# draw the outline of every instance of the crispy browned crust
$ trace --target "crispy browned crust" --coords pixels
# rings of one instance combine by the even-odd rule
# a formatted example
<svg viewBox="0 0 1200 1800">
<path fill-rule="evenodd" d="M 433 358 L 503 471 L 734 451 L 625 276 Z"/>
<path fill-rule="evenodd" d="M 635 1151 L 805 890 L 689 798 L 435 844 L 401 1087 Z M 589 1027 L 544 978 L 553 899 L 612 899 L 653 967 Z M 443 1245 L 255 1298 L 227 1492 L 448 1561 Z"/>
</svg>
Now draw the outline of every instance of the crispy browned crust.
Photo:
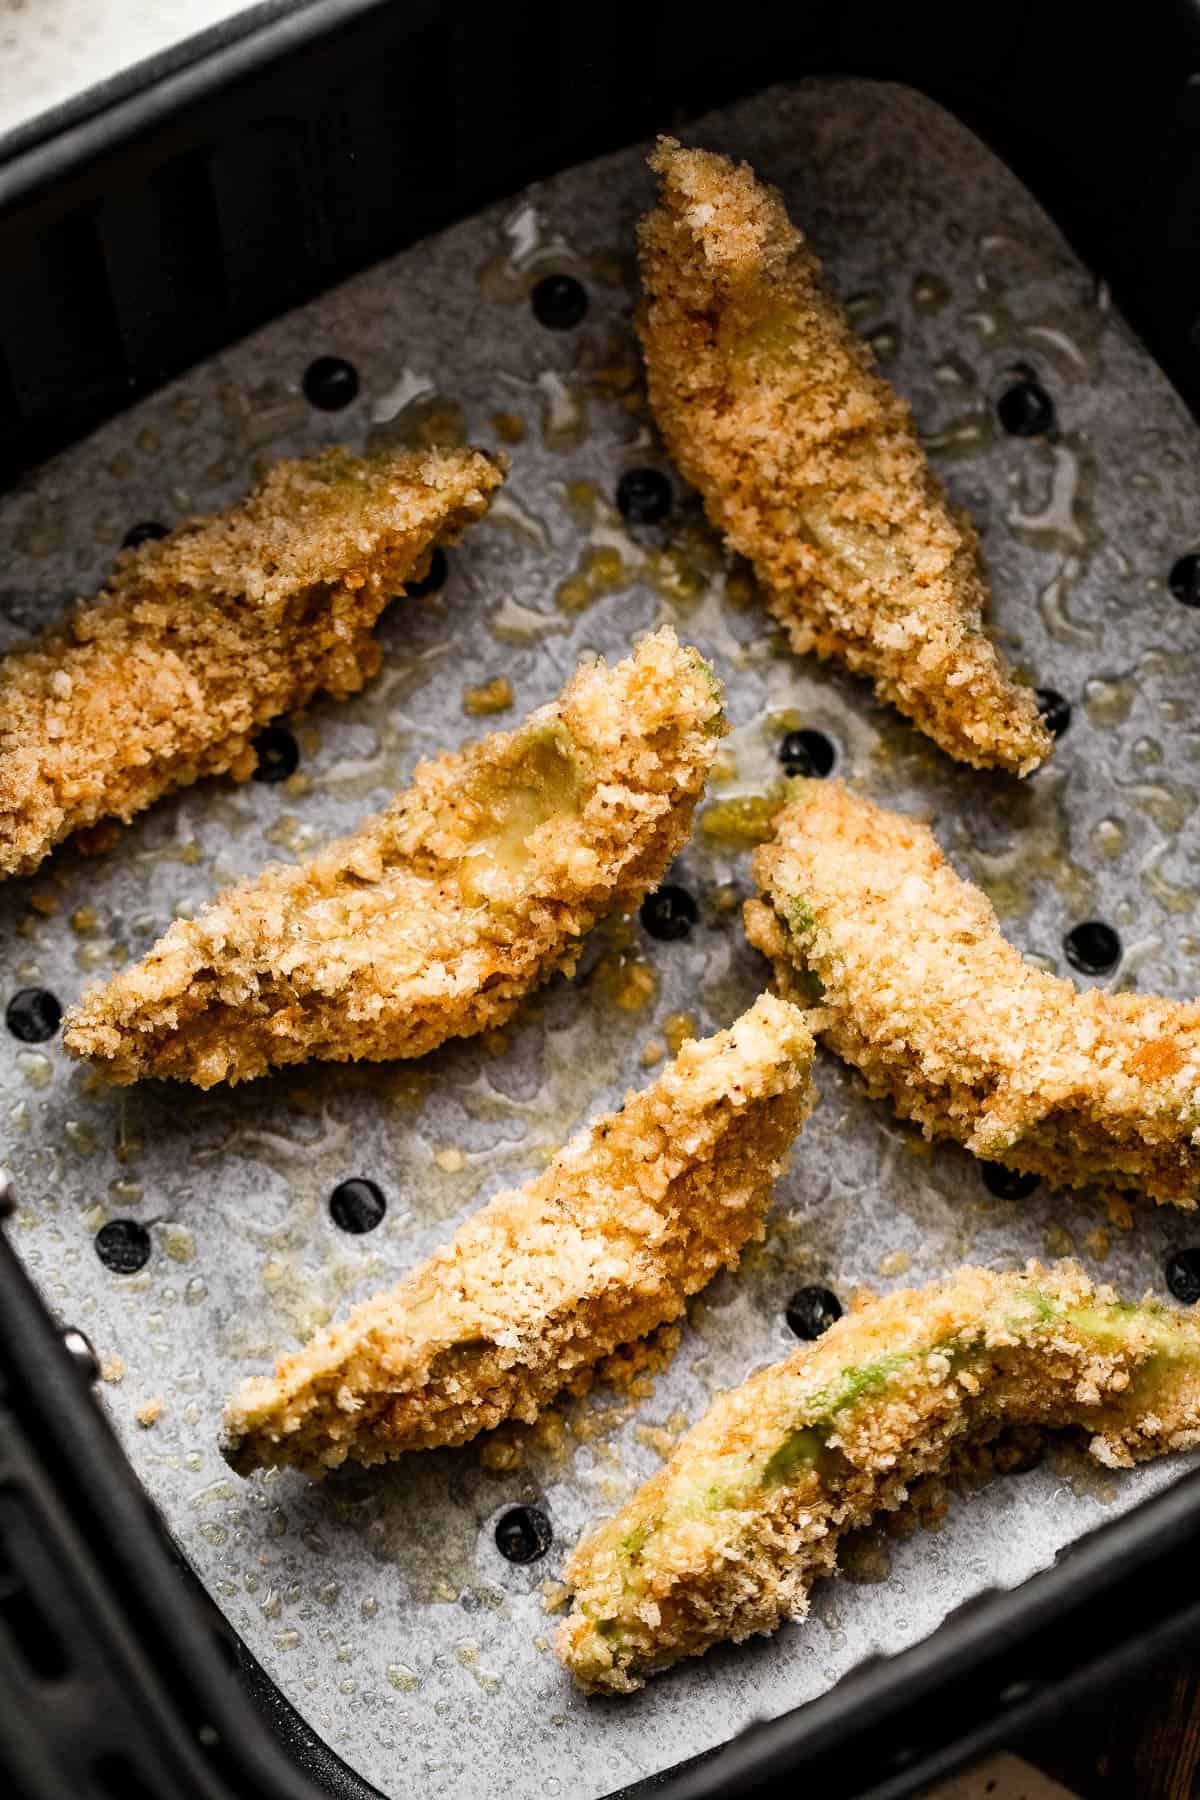
<svg viewBox="0 0 1200 1800">
<path fill-rule="evenodd" d="M 611 669 L 600 663 L 577 671 L 560 697 L 510 734 L 490 737 L 417 767 L 411 786 L 355 833 L 296 866 L 274 866 L 222 894 L 194 920 L 175 922 L 146 958 L 86 994 L 66 1022 L 65 1045 L 122 1084 L 153 1074 L 208 1086 L 256 1077 L 272 1067 L 311 1059 L 346 1060 L 412 1057 L 503 1022 L 531 989 L 557 969 L 572 967 L 585 933 L 608 911 L 637 906 L 682 847 L 723 728 L 720 686 L 706 662 L 665 630 L 645 639 L 633 656 Z"/>
<path fill-rule="evenodd" d="M 248 1381 L 226 1409 L 227 1455 L 238 1471 L 289 1462 L 317 1474 L 347 1459 L 373 1464 L 414 1449 L 460 1443 L 509 1417 L 530 1421 L 558 1391 L 606 1355 L 680 1314 L 686 1301 L 759 1235 L 772 1183 L 811 1103 L 812 1037 L 800 1010 L 765 994 L 731 1029 L 690 1044 L 648 1089 L 628 1095 L 622 1111 L 601 1118 L 563 1149 L 548 1170 L 523 1188 L 497 1196 L 427 1263 L 278 1365 L 273 1377 Z"/>
<path fill-rule="evenodd" d="M 638 321 L 655 417 L 672 455 L 733 547 L 752 561 L 769 607 L 787 629 L 794 649 L 836 659 L 862 675 L 949 754 L 968 763 L 1026 773 L 1046 758 L 1053 747 L 1031 691 L 1016 681 L 983 628 L 988 598 L 975 531 L 952 512 L 918 442 L 907 405 L 874 370 L 872 358 L 823 284 L 820 264 L 789 220 L 778 192 L 757 182 L 749 166 L 663 138 L 650 160 L 661 181 L 659 206 L 642 221 L 639 234 L 644 299 Z"/>
<path fill-rule="evenodd" d="M 856 796 L 836 781 L 795 783 L 796 798 L 775 817 L 776 838 L 756 852 L 753 867 L 763 899 L 746 904 L 746 934 L 773 960 L 781 992 L 811 994 L 814 974 L 822 992 L 816 1027 L 827 1044 L 863 1072 L 872 1093 L 890 1098 L 900 1115 L 918 1121 L 928 1137 L 952 1137 L 979 1156 L 1040 1175 L 1055 1185 L 1137 1190 L 1158 1201 L 1193 1207 L 1200 1182 L 1200 1006 L 1152 996 L 1076 990 L 1071 983 L 1032 966 L 1003 937 L 990 902 L 947 863 L 927 826 Z"/>
<path fill-rule="evenodd" d="M 31 871 L 64 837 L 108 817 L 127 821 L 168 791 L 227 770 L 244 779 L 255 767 L 250 738 L 267 720 L 302 705 L 321 689 L 341 698 L 358 690 L 379 665 L 379 649 L 370 633 L 381 611 L 408 579 L 423 572 L 432 545 L 452 541 L 485 510 L 503 467 L 479 451 L 396 452 L 362 459 L 332 449 L 310 460 L 279 463 L 244 500 L 220 515 L 188 521 L 167 537 L 121 554 L 105 592 L 76 608 L 65 623 L 0 663 L 0 876 Z"/>
<path fill-rule="evenodd" d="M 957 1445 L 986 1441 L 1008 1425 L 1080 1426 L 1091 1435 L 1091 1454 L 1113 1468 L 1200 1443 L 1200 1330 L 1192 1316 L 1149 1304 L 1128 1308 L 1108 1288 L 1094 1288 L 1076 1264 L 1009 1274 L 968 1267 L 929 1288 L 896 1292 L 846 1315 L 820 1339 L 720 1397 L 625 1508 L 584 1537 L 565 1569 L 575 1607 L 558 1632 L 557 1653 L 584 1688 L 623 1693 L 641 1686 L 646 1675 L 728 1639 L 738 1641 L 804 1615 L 814 1579 L 834 1572 L 840 1536 L 903 1504 L 911 1481 L 940 1468 Z"/>
</svg>

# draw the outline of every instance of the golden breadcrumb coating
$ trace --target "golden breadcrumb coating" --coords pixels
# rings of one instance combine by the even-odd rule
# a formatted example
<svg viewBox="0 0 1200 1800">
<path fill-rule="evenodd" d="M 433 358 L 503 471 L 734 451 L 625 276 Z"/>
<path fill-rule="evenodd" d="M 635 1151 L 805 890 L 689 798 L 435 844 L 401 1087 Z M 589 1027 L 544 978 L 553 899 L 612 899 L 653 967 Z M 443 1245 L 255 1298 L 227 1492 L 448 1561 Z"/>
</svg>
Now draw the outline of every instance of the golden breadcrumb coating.
<svg viewBox="0 0 1200 1800">
<path fill-rule="evenodd" d="M 557 969 L 572 969 L 584 935 L 604 913 L 636 907 L 682 847 L 723 727 L 720 685 L 707 663 L 666 629 L 645 639 L 633 656 L 610 670 L 601 662 L 576 672 L 558 701 L 535 711 L 522 727 L 419 765 L 410 787 L 357 831 L 296 866 L 273 866 L 223 893 L 194 920 L 176 922 L 143 960 L 85 995 L 66 1023 L 67 1049 L 93 1059 L 119 1084 L 150 1075 L 187 1080 L 203 1087 L 255 1077 L 276 1066 L 312 1059 L 345 1060 L 416 1057 L 446 1041 L 501 1024 L 530 990 Z"/>
<path fill-rule="evenodd" d="M 341 698 L 358 690 L 379 665 L 380 651 L 370 633 L 381 611 L 407 581 L 424 573 L 433 544 L 450 542 L 486 509 L 503 467 L 479 451 L 400 452 L 357 458 L 335 448 L 307 461 L 280 462 L 243 501 L 223 513 L 188 521 L 168 536 L 122 553 L 101 596 L 78 605 L 65 623 L 0 663 L 0 875 L 29 872 L 68 834 L 111 816 L 126 822 L 166 792 L 223 771 L 245 779 L 255 767 L 251 736 L 268 720 L 302 705 L 321 689 Z"/>
<path fill-rule="evenodd" d="M 702 494 L 710 519 L 754 566 L 769 605 L 799 652 L 814 651 L 866 676 L 947 753 L 968 763 L 1026 773 L 1048 757 L 1053 744 L 1029 689 L 1017 683 L 983 628 L 988 596 L 974 528 L 954 514 L 921 449 L 907 405 L 875 371 L 871 355 L 823 284 L 820 263 L 789 220 L 779 192 L 758 182 L 749 166 L 663 138 L 649 161 L 661 179 L 660 205 L 642 221 L 639 233 L 644 298 L 638 321 L 655 418 L 676 464 Z"/>
<path fill-rule="evenodd" d="M 1138 1190 L 1156 1200 L 1192 1208 L 1200 1181 L 1200 1005 L 1141 995 L 1076 990 L 1070 982 L 1033 967 L 1003 938 L 990 901 L 948 865 L 927 826 L 856 797 L 837 782 L 796 782 L 795 799 L 775 816 L 776 840 L 759 848 L 752 867 L 763 899 L 746 903 L 746 934 L 772 959 L 782 992 L 812 992 L 813 975 L 823 993 L 814 1027 L 828 1045 L 863 1072 L 872 1094 L 889 1096 L 902 1116 L 919 1121 L 927 1137 L 951 1136 L 978 1156 L 1040 1175 L 1054 1185 Z"/>
<path fill-rule="evenodd" d="M 717 1399 L 664 1465 L 617 1516 L 602 1523 L 578 1545 L 563 1575 L 574 1592 L 574 1609 L 558 1631 L 557 1653 L 584 1688 L 625 1693 L 642 1685 L 645 1675 L 727 1639 L 738 1641 L 804 1615 L 812 1581 L 835 1571 L 838 1537 L 906 1501 L 908 1484 L 938 1468 L 963 1443 L 984 1441 L 1011 1425 L 1084 1428 L 1093 1457 L 1112 1468 L 1200 1444 L 1200 1323 L 1154 1303 L 1127 1306 L 1107 1287 L 1094 1288 L 1075 1263 L 1044 1269 L 1033 1263 L 1022 1274 L 967 1267 L 928 1288 L 893 1293 L 843 1317 L 818 1340 Z"/>
<path fill-rule="evenodd" d="M 275 1376 L 247 1381 L 226 1410 L 227 1455 L 237 1470 L 291 1462 L 316 1474 L 351 1458 L 373 1464 L 411 1450 L 463 1442 L 510 1417 L 531 1422 L 554 1395 L 605 1356 L 674 1318 L 721 1267 L 733 1267 L 748 1240 L 762 1236 L 764 1209 L 788 1148 L 809 1109 L 813 1040 L 802 1012 L 766 994 L 727 1031 L 687 1044 L 656 1082 L 570 1141 L 542 1176 L 491 1201 L 447 1246 L 388 1292 L 372 1299 L 276 1368 Z"/>
</svg>

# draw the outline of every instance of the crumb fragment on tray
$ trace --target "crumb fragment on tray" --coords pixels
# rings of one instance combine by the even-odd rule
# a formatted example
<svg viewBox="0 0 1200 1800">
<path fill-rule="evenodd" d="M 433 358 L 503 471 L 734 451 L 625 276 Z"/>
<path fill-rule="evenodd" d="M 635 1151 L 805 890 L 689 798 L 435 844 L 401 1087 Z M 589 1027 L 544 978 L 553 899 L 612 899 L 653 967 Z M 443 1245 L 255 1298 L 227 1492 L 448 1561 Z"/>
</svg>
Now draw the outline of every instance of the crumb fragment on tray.
<svg viewBox="0 0 1200 1800">
<path fill-rule="evenodd" d="M 511 681 L 507 676 L 497 676 L 477 686 L 465 688 L 463 694 L 463 708 L 470 716 L 481 716 L 508 710 L 514 703 L 514 694 Z"/>
</svg>

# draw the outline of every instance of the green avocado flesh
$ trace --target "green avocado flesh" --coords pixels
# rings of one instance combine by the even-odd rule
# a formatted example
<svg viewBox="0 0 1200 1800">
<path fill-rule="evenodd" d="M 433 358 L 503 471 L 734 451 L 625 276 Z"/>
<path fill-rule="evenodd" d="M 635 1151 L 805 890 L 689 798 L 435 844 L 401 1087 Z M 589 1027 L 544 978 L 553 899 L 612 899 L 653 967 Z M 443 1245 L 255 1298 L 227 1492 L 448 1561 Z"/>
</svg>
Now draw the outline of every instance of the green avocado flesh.
<svg viewBox="0 0 1200 1800">
<path fill-rule="evenodd" d="M 762 1480 L 764 1485 L 777 1485 L 790 1481 L 799 1469 L 815 1469 L 826 1452 L 826 1433 L 818 1426 L 804 1426 L 787 1438 L 769 1459 L 764 1468 Z"/>
<path fill-rule="evenodd" d="M 693 666 L 705 681 L 712 697 L 717 703 L 720 710 L 708 723 L 708 731 L 720 732 L 724 725 L 724 691 L 723 686 L 712 665 L 704 658 L 698 654 L 694 654 L 692 658 Z"/>
<path fill-rule="evenodd" d="M 884 1390 L 893 1376 L 922 1356 L 934 1352 L 948 1356 L 953 1372 L 968 1366 L 983 1346 L 981 1334 L 956 1335 L 908 1352 L 886 1354 L 864 1364 L 848 1367 L 828 1388 L 813 1396 L 806 1407 L 807 1421 L 785 1440 L 763 1464 L 761 1481 L 764 1486 L 779 1485 L 804 1470 L 818 1468 L 832 1425 L 861 1399 Z M 1021 1291 L 1020 1298 L 1028 1302 L 1031 1311 L 1010 1313 L 1003 1322 L 1012 1332 L 1056 1319 L 1099 1347 L 1117 1347 L 1128 1338 L 1130 1325 L 1138 1322 L 1151 1331 L 1157 1355 L 1182 1353 L 1186 1342 L 1168 1319 L 1158 1320 L 1154 1313 L 1122 1301 L 1101 1307 L 1057 1305 L 1043 1290 L 1031 1286 Z"/>
<path fill-rule="evenodd" d="M 480 876 L 494 868 L 517 878 L 525 864 L 527 840 L 535 830 L 553 820 L 574 818 L 584 797 L 583 778 L 575 745 L 559 720 L 528 731 L 518 761 L 497 774 L 483 772 L 471 788 L 471 799 L 484 810 L 485 818 L 463 855 L 457 876 L 464 900 L 473 905 L 486 898 L 486 890 L 480 888 Z"/>
<path fill-rule="evenodd" d="M 815 917 L 809 902 L 800 896 L 795 896 L 787 902 L 788 915 L 787 922 L 792 933 L 797 936 L 806 936 L 815 926 Z"/>
</svg>

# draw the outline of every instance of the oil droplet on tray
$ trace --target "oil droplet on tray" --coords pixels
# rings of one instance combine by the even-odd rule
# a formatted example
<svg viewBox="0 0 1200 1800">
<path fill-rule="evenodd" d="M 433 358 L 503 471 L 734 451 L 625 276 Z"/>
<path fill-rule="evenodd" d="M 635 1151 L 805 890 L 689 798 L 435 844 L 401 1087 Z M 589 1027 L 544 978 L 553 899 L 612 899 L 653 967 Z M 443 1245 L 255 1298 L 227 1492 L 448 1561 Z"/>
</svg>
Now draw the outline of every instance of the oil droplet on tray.
<svg viewBox="0 0 1200 1800">
<path fill-rule="evenodd" d="M 950 288 L 944 279 L 936 273 L 922 271 L 913 276 L 911 294 L 914 310 L 925 313 L 938 311 L 947 304 L 950 298 Z"/>
<path fill-rule="evenodd" d="M 1093 828 L 1091 836 L 1094 847 L 1098 853 L 1110 859 L 1115 859 L 1121 855 L 1126 845 L 1126 832 L 1123 822 L 1118 819 L 1109 817 L 1100 820 Z"/>
<path fill-rule="evenodd" d="M 24 1080 L 32 1087 L 39 1090 L 46 1088 L 51 1082 L 53 1075 L 53 1066 L 49 1058 L 39 1052 L 22 1051 L 17 1055 L 17 1065 Z"/>
<path fill-rule="evenodd" d="M 1083 690 L 1084 709 L 1092 723 L 1101 728 L 1112 728 L 1128 718 L 1136 692 L 1135 684 L 1129 675 L 1117 677 L 1092 677 L 1085 682 Z"/>
</svg>

